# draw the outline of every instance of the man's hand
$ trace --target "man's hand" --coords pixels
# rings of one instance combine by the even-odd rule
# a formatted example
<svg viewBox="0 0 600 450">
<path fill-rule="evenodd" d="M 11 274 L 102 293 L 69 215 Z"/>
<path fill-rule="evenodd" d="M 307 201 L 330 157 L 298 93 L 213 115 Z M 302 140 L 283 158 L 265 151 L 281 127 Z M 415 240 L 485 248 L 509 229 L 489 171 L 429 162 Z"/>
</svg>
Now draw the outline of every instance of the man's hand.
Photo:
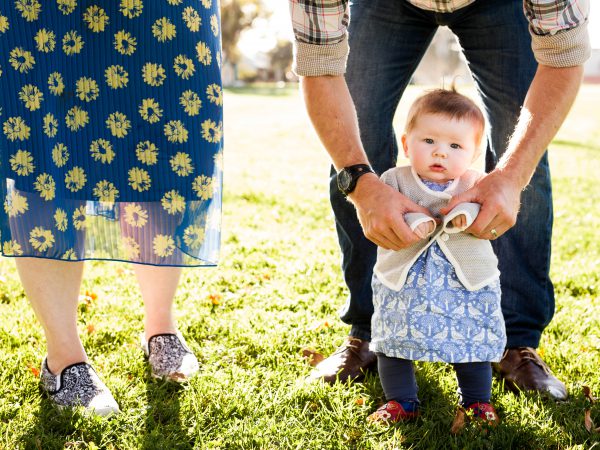
<svg viewBox="0 0 600 450">
<path fill-rule="evenodd" d="M 496 169 L 482 178 L 469 190 L 452 198 L 449 204 L 439 212 L 445 215 L 461 202 L 473 202 L 481 204 L 481 208 L 476 220 L 466 231 L 479 238 L 491 240 L 503 234 L 515 224 L 519 210 L 521 189 L 518 183 L 513 180 L 500 170 Z"/>
<path fill-rule="evenodd" d="M 383 182 L 374 174 L 366 174 L 359 179 L 355 190 L 349 197 L 356 208 L 358 217 L 366 237 L 377 245 L 386 249 L 399 250 L 418 242 L 421 238 L 410 229 L 404 219 L 404 214 L 411 212 L 421 212 L 430 216 L 432 214 L 426 209 L 416 204 L 396 190 Z"/>
</svg>

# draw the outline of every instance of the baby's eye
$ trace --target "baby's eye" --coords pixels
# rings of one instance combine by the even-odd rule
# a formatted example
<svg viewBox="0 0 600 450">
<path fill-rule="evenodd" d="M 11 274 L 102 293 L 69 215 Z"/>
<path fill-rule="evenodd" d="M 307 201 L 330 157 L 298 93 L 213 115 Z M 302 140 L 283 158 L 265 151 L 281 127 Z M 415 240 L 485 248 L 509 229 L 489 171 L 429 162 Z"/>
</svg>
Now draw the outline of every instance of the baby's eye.
<svg viewBox="0 0 600 450">
<path fill-rule="evenodd" d="M 432 144 L 434 143 L 433 139 L 429 138 L 425 138 L 424 141 L 425 142 L 428 144 Z"/>
<path fill-rule="evenodd" d="M 459 149 L 461 148 L 460 144 L 453 143 L 449 146 L 453 149 Z"/>
</svg>

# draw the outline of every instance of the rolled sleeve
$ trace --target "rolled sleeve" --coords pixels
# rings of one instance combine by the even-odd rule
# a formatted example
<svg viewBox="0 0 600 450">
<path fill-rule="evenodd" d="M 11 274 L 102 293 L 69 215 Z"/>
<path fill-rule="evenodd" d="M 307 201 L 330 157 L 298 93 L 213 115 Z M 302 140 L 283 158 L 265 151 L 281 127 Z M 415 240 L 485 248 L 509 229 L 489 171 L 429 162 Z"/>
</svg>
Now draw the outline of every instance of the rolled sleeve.
<svg viewBox="0 0 600 450">
<path fill-rule="evenodd" d="M 539 35 L 532 32 L 532 46 L 537 62 L 540 64 L 553 67 L 569 67 L 578 66 L 584 64 L 591 54 L 591 48 L 586 21 L 575 28 L 558 32 L 552 35 Z"/>
<path fill-rule="evenodd" d="M 336 76 L 342 76 L 345 72 L 349 49 L 347 36 L 342 41 L 338 43 L 327 45 L 312 44 L 296 41 L 294 47 L 294 63 L 293 70 L 299 76 L 323 76 L 327 75 Z"/>
</svg>

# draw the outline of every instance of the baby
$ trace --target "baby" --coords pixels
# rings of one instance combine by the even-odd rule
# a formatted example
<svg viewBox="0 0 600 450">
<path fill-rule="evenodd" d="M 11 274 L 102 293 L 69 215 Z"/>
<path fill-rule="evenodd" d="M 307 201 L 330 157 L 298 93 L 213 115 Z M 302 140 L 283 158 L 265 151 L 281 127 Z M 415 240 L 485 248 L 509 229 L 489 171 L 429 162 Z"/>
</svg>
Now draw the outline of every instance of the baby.
<svg viewBox="0 0 600 450">
<path fill-rule="evenodd" d="M 379 248 L 372 284 L 374 309 L 371 348 L 377 355 L 380 378 L 387 402 L 370 416 L 368 420 L 393 422 L 416 418 L 420 412 L 413 361 L 431 361 L 452 363 L 458 382 L 461 406 L 479 418 L 494 424 L 500 420 L 490 402 L 492 378 L 491 362 L 500 361 L 506 342 L 506 334 L 500 304 L 501 295 L 497 262 L 490 243 L 463 232 L 475 221 L 480 205 L 473 203 L 461 203 L 443 218 L 438 213 L 454 196 L 472 187 L 484 174 L 469 168 L 477 156 L 485 126 L 484 116 L 474 102 L 453 90 L 438 89 L 425 94 L 415 101 L 409 112 L 402 144 L 411 165 L 387 170 L 380 178 L 415 202 L 429 209 L 433 217 L 419 213 L 407 213 L 405 218 L 409 226 L 422 240 L 404 250 L 396 251 Z"/>
</svg>

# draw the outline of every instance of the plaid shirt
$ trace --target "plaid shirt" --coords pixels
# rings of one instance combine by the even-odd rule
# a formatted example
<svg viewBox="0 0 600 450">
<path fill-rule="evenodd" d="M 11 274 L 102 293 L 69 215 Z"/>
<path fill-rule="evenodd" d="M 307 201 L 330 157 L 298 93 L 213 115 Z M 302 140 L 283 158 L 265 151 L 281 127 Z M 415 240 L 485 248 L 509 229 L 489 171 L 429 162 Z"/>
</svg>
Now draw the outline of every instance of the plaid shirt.
<svg viewBox="0 0 600 450">
<path fill-rule="evenodd" d="M 333 75 L 342 75 L 345 71 L 348 50 L 347 37 L 347 29 L 349 22 L 349 11 L 348 0 L 289 0 L 290 12 L 296 40 L 295 69 L 298 74 L 304 76 Z M 587 20 L 589 12 L 589 0 L 523 0 L 525 15 L 529 22 L 532 36 L 532 45 L 537 61 L 541 64 L 556 67 L 569 67 L 583 64 L 590 54 L 590 44 L 587 29 Z M 447 14 L 468 5 L 477 0 L 401 0 L 408 1 L 419 8 Z"/>
</svg>

